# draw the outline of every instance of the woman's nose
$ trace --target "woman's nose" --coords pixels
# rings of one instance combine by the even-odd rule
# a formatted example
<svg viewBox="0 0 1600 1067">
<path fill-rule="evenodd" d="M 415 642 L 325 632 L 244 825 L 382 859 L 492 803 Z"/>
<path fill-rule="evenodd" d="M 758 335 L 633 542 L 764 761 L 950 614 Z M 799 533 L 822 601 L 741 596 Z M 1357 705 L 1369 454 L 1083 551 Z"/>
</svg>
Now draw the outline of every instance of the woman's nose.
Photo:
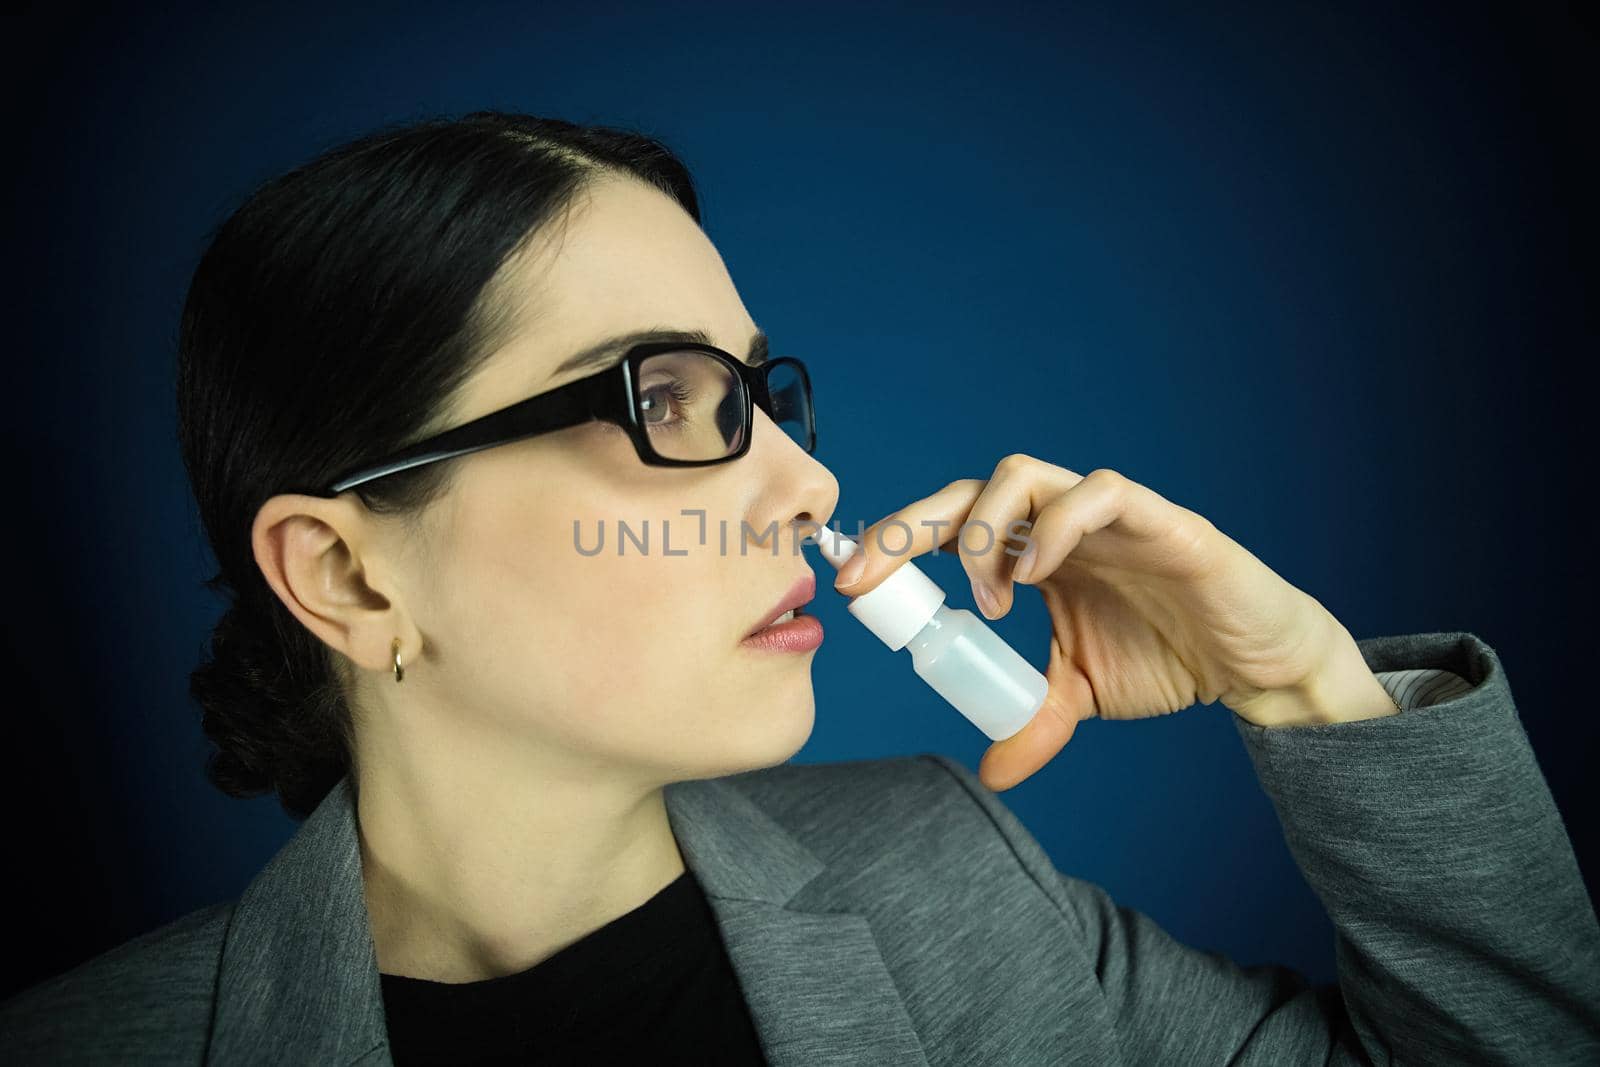
<svg viewBox="0 0 1600 1067">
<path fill-rule="evenodd" d="M 838 481 L 829 468 L 810 454 L 762 411 L 757 409 L 750 452 L 744 459 L 753 460 L 767 472 L 767 485 L 763 497 L 772 513 L 769 517 L 781 526 L 808 520 L 826 526 L 836 507 L 840 491 Z"/>
</svg>

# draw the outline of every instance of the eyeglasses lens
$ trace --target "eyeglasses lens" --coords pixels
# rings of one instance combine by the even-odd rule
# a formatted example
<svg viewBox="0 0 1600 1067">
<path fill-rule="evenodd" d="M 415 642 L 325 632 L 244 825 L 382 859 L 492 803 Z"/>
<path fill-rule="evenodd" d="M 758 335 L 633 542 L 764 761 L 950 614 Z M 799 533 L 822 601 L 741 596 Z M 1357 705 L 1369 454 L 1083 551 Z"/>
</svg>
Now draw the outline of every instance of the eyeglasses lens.
<svg viewBox="0 0 1600 1067">
<path fill-rule="evenodd" d="M 772 403 L 771 417 L 780 428 L 809 453 L 814 445 L 810 390 L 802 369 L 794 363 L 779 363 L 772 367 L 766 380 Z"/>
<path fill-rule="evenodd" d="M 722 361 L 706 353 L 691 350 L 654 354 L 640 363 L 637 379 L 638 414 L 656 452 L 664 458 L 683 460 L 714 460 L 739 451 L 750 428 L 744 422 L 744 385 L 734 371 Z M 801 369 L 791 363 L 774 366 L 767 380 L 773 405 L 769 415 L 794 440 L 809 451 L 812 441 L 809 391 Z"/>
</svg>

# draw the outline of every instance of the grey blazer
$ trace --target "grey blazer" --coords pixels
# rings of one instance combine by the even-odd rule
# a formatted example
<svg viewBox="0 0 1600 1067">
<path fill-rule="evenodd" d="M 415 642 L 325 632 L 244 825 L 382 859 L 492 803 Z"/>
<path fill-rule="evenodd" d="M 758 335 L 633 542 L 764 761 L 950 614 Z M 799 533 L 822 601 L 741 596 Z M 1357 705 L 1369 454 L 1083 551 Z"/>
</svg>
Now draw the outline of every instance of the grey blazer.
<svg viewBox="0 0 1600 1067">
<path fill-rule="evenodd" d="M 686 862 L 704 886 L 767 1056 L 773 1065 L 1092 1064 L 1600 1063 L 1600 931 L 1560 817 L 1528 744 L 1496 653 L 1471 633 L 1429 633 L 1358 641 L 1373 671 L 1436 667 L 1459 674 L 1471 688 L 1436 705 L 1353 723 L 1266 730 L 1233 718 L 1295 858 L 1337 927 L 1338 986 L 1314 987 L 1284 966 L 1244 966 L 1176 942 L 1145 915 L 1116 905 L 1100 887 L 1060 872 L 1004 803 L 961 764 L 937 755 L 776 767 L 667 786 L 667 810 Z M 0 1010 L 0 1048 L 7 1063 L 390 1064 L 376 958 L 367 923 L 352 793 L 342 780 L 236 900 L 200 909 L 16 996 Z"/>
</svg>

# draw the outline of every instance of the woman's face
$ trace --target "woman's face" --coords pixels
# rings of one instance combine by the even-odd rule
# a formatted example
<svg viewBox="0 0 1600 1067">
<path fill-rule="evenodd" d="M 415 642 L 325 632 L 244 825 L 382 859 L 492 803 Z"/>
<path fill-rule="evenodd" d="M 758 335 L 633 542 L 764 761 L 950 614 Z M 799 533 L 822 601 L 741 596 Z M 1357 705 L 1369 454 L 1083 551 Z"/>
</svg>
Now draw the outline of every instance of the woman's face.
<svg viewBox="0 0 1600 1067">
<path fill-rule="evenodd" d="M 647 467 L 620 426 L 597 421 L 460 458 L 453 488 L 421 520 L 392 525 L 400 603 L 423 648 L 406 662 L 404 702 L 445 721 L 426 735 L 446 738 L 458 756 L 553 774 L 604 774 L 660 783 L 782 763 L 803 745 L 813 726 L 812 652 L 769 651 L 740 643 L 812 567 L 796 546 L 796 528 L 829 521 L 839 496 L 836 479 L 756 407 L 749 453 L 733 462 L 702 468 Z M 645 328 L 704 329 L 715 344 L 743 360 L 757 331 L 714 247 L 693 220 L 667 196 L 634 180 L 606 178 L 579 196 L 567 222 L 548 229 L 508 277 L 516 306 L 530 310 L 514 335 L 465 386 L 453 425 L 592 373 L 596 367 L 556 373 L 564 359 L 612 335 Z M 399 703 L 400 689 L 366 674 L 363 681 L 385 687 L 380 703 Z M 619 554 L 618 522 L 625 523 L 647 550 L 628 539 Z M 670 555 L 661 538 L 670 526 Z"/>
</svg>

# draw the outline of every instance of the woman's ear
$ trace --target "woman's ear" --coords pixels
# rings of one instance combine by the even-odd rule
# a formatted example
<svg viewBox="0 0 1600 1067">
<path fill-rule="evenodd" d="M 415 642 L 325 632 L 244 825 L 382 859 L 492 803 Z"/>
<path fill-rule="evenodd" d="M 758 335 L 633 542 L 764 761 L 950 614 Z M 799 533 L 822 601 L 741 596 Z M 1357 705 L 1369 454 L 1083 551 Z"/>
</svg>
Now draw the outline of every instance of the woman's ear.
<svg viewBox="0 0 1600 1067">
<path fill-rule="evenodd" d="M 269 586 L 294 616 L 323 642 L 366 670 L 392 670 L 391 644 L 397 636 L 408 649 L 418 645 L 390 577 L 392 573 L 369 519 L 353 501 L 298 494 L 280 494 L 269 499 L 259 510 L 250 533 L 254 557 Z"/>
</svg>

